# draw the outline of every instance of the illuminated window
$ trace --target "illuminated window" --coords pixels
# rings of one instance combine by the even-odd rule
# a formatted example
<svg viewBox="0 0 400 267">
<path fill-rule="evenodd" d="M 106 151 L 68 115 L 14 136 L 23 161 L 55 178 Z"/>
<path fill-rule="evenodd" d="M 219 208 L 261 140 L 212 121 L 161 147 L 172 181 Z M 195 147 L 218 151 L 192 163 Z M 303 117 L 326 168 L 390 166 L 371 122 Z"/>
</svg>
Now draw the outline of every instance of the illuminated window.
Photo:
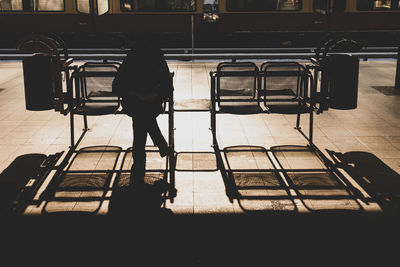
<svg viewBox="0 0 400 267">
<path fill-rule="evenodd" d="M 188 11 L 196 11 L 196 0 L 121 0 L 121 10 L 124 11 L 151 12 L 149 11 L 156 12 L 165 12 Z"/>
<path fill-rule="evenodd" d="M 109 4 L 108 0 L 97 0 L 98 15 L 101 15 L 107 13 L 109 9 Z"/>
<path fill-rule="evenodd" d="M 3 11 L 30 11 L 28 12 L 37 11 L 63 11 L 64 9 L 64 0 L 0 0 L 0 10 Z"/>
<path fill-rule="evenodd" d="M 107 13 L 109 9 L 109 1 L 107 0 L 96 0 L 92 1 L 95 2 L 97 6 L 97 11 L 98 15 L 101 15 Z M 77 9 L 80 13 L 89 14 L 91 9 L 90 6 L 90 0 L 77 0 Z"/>
<path fill-rule="evenodd" d="M 204 0 L 203 5 L 203 13 L 218 13 L 218 0 Z"/>
<path fill-rule="evenodd" d="M 226 9 L 229 11 L 234 11 L 238 12 L 242 11 L 268 11 L 291 10 L 300 10 L 302 5 L 302 0 L 226 0 Z"/>
<path fill-rule="evenodd" d="M 77 10 L 82 13 L 89 14 L 90 12 L 90 4 L 89 0 L 77 0 Z"/>
<path fill-rule="evenodd" d="M 301 7 L 300 2 L 301 4 L 301 1 L 291 0 L 278 0 L 277 3 L 277 10 L 299 10 Z"/>
<path fill-rule="evenodd" d="M 391 1 L 389 0 L 380 0 L 378 1 L 374 1 L 374 9 L 391 9 Z"/>
<path fill-rule="evenodd" d="M 328 1 L 326 0 L 314 0 L 313 3 L 314 12 L 315 10 L 317 13 L 326 14 L 328 6 Z"/>
<path fill-rule="evenodd" d="M 379 10 L 383 11 L 388 10 L 396 10 L 400 9 L 400 4 L 399 0 L 357 0 L 357 9 L 363 11 Z"/>
<path fill-rule="evenodd" d="M 40 11 L 62 11 L 64 8 L 64 4 L 63 0 L 41 0 L 37 1 L 33 1 L 37 3 L 37 10 Z"/>
<path fill-rule="evenodd" d="M 22 10 L 22 1 L 3 0 L 2 0 L 0 0 L 0 10 L 3 11 L 11 11 Z"/>
</svg>

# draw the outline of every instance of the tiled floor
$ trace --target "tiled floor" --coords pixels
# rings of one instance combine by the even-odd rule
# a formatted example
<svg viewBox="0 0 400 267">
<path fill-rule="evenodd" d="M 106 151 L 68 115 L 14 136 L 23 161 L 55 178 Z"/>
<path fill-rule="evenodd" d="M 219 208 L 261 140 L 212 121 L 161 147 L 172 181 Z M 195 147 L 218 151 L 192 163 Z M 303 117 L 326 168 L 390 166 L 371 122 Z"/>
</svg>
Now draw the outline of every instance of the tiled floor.
<svg viewBox="0 0 400 267">
<path fill-rule="evenodd" d="M 375 61 L 360 62 L 358 108 L 354 110 L 331 110 L 315 116 L 314 141 L 321 151 L 330 150 L 357 159 L 358 151 L 372 161 L 365 161 L 357 183 L 347 173 L 342 174 L 361 194 L 348 192 L 350 185 L 337 187 L 338 180 L 333 179 L 324 170 L 317 172 L 262 173 L 256 170 L 281 163 L 286 168 L 325 167 L 308 152 L 274 150 L 268 152 L 271 161 L 260 150 L 280 145 L 306 145 L 306 141 L 294 128 L 296 116 L 275 114 L 237 115 L 219 114 L 217 119 L 219 148 L 241 145 L 251 151 L 238 153 L 231 149 L 227 157 L 231 167 L 240 170 L 232 174 L 242 198 L 231 202 L 226 193 L 226 182 L 219 171 L 176 171 L 177 195 L 173 203 L 167 200 L 166 205 L 174 215 L 156 219 L 137 216 L 114 221 L 105 216 L 66 217 L 32 216 L 53 211 L 85 211 L 90 213 L 100 204 L 93 201 L 44 201 L 39 206 L 31 205 L 25 211 L 26 215 L 13 219 L 1 218 L 1 241 L 4 248 L 0 262 L 6 262 L 5 266 L 231 266 L 398 266 L 398 241 L 400 235 L 396 218 L 382 216 L 380 206 L 370 200 L 363 187 L 368 186 L 370 174 L 379 168 L 383 171 L 372 177 L 378 182 L 390 177 L 398 184 L 400 169 L 400 95 L 387 96 L 371 86 L 394 86 L 396 61 Z M 52 154 L 69 149 L 69 118 L 53 111 L 25 111 L 22 69 L 20 62 L 0 62 L 0 171 L 6 168 L 17 156 L 29 153 Z M 175 112 L 175 147 L 177 152 L 188 151 L 213 152 L 208 112 Z M 209 71 L 215 68 L 217 62 L 169 62 L 170 69 L 175 72 L 175 100 L 210 98 L 210 82 Z M 132 145 L 131 119 L 121 114 L 89 118 L 89 130 L 78 148 L 98 145 L 119 146 L 124 149 Z M 186 168 L 205 168 L 187 154 L 185 158 L 178 158 Z M 101 166 L 94 161 L 93 170 L 110 164 L 109 157 L 102 155 Z M 162 130 L 166 134 L 167 119 L 163 114 L 159 119 Z M 80 192 L 58 192 L 62 196 L 83 196 Z M 83 128 L 82 119 L 76 118 L 76 134 Z M 98 214 L 108 213 L 106 201 L 99 209 Z M 302 129 L 307 132 L 307 116 L 302 116 Z M 101 174 L 90 176 L 94 184 L 102 179 Z M 253 168 L 253 174 L 239 172 L 244 168 Z M 92 197 L 100 192 L 93 191 L 84 193 Z M 163 164 L 155 158 L 150 164 Z M 71 182 L 80 176 L 69 176 Z M 50 182 L 50 175 L 41 190 Z M 348 210 L 358 212 L 349 216 Z M 73 168 L 81 168 L 79 161 Z M 129 204 L 126 213 L 132 213 Z M 312 212 L 321 210 L 329 213 Z"/>
<path fill-rule="evenodd" d="M 323 151 L 327 149 L 342 153 L 354 151 L 360 151 L 372 153 L 399 174 L 400 171 L 400 95 L 388 96 L 372 88 L 372 86 L 390 86 L 394 85 L 395 61 L 375 61 L 361 62 L 359 81 L 358 108 L 353 110 L 329 110 L 320 115 L 315 116 L 314 130 L 315 144 Z M 24 105 L 24 89 L 21 62 L 1 62 L 0 67 L 0 122 L 1 128 L 0 137 L 0 170 L 4 169 L 19 155 L 30 153 L 40 153 L 49 154 L 68 150 L 69 142 L 69 118 L 53 111 L 26 111 Z M 268 148 L 278 145 L 307 145 L 306 140 L 294 129 L 295 115 L 268 114 L 246 115 L 221 115 L 217 118 L 218 141 L 221 148 L 237 145 L 253 145 Z M 178 193 L 173 204 L 167 201 L 167 206 L 175 213 L 240 213 L 244 211 L 237 201 L 230 202 L 226 194 L 223 180 L 219 171 L 201 172 L 176 171 L 176 186 Z M 206 99 L 210 97 L 210 79 L 209 72 L 216 67 L 217 62 L 169 62 L 170 69 L 175 72 L 174 80 L 176 101 L 191 99 Z M 213 152 L 208 112 L 175 112 L 175 143 L 177 152 L 192 151 Z M 123 115 L 109 115 L 98 117 L 89 117 L 89 125 L 91 129 L 86 135 L 79 147 L 94 145 L 116 145 L 125 148 L 131 147 L 132 133 L 130 118 Z M 165 135 L 167 127 L 167 118 L 163 115 L 158 118 Z M 308 131 L 308 116 L 303 116 L 302 129 Z M 75 129 L 78 134 L 82 126 L 82 122 L 78 117 Z M 378 210 L 376 206 L 368 205 L 367 209 Z M 27 209 L 27 214 L 31 213 L 33 209 Z"/>
</svg>

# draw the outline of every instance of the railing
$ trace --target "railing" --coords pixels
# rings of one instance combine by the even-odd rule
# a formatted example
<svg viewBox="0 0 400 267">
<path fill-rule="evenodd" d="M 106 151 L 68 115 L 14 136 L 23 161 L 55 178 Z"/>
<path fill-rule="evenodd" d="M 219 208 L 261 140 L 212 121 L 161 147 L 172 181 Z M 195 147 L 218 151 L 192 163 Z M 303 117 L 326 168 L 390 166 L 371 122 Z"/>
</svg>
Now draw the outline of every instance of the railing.
<svg viewBox="0 0 400 267">
<path fill-rule="evenodd" d="M 191 48 L 169 48 L 163 49 L 167 60 L 250 60 L 281 59 L 301 59 L 308 60 L 315 55 L 316 47 L 309 47 L 307 48 L 200 48 L 192 50 Z M 69 56 L 77 60 L 122 60 L 130 49 L 125 48 L 117 49 L 105 49 L 68 49 Z M 398 47 L 367 47 L 358 52 L 351 53 L 363 59 L 377 58 L 386 59 L 396 59 L 398 55 Z M 0 49 L 0 60 L 21 60 L 31 55 L 27 53 L 22 53 L 16 49 Z M 61 56 L 64 51 L 60 51 Z"/>
</svg>

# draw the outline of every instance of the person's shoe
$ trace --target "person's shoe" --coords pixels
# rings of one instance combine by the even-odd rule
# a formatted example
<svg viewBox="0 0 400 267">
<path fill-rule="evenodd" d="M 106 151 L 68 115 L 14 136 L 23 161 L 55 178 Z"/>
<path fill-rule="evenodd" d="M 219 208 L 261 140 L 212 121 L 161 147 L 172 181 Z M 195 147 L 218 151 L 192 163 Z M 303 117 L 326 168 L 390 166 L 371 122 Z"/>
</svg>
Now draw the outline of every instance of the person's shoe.
<svg viewBox="0 0 400 267">
<path fill-rule="evenodd" d="M 169 157 L 173 157 L 174 155 L 174 150 L 167 145 L 162 147 L 159 150 L 160 156 L 163 157 L 167 156 L 168 155 Z"/>
</svg>

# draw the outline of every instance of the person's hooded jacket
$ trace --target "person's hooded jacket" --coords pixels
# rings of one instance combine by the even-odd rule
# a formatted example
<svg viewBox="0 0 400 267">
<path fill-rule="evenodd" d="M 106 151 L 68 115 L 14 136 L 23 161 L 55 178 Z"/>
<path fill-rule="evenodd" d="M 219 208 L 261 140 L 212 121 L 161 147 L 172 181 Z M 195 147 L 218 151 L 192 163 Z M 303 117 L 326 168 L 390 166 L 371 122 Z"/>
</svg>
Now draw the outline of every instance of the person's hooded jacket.
<svg viewBox="0 0 400 267">
<path fill-rule="evenodd" d="M 144 42 L 139 42 L 134 45 L 121 65 L 113 83 L 113 92 L 122 98 L 122 102 L 123 112 L 131 116 L 144 113 L 156 116 L 162 112 L 162 103 L 173 93 L 173 84 L 169 69 L 162 51 L 152 43 Z"/>
</svg>

